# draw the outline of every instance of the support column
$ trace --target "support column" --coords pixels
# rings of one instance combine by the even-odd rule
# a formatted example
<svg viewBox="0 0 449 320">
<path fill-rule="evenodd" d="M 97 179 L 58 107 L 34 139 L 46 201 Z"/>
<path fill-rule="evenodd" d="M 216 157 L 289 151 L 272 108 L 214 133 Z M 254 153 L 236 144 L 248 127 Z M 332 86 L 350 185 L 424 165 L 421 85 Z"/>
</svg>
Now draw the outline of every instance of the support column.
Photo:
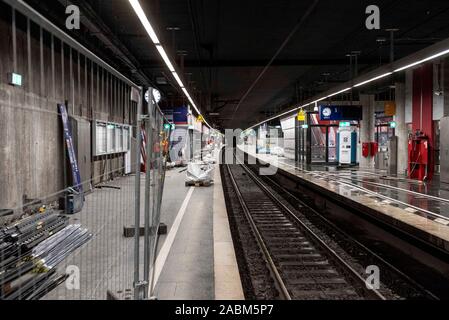
<svg viewBox="0 0 449 320">
<path fill-rule="evenodd" d="M 363 119 L 360 125 L 360 139 L 362 143 L 367 142 L 374 142 L 375 116 L 375 95 L 368 95 L 360 94 L 360 102 L 362 106 L 363 114 Z M 374 157 L 371 156 L 366 158 L 360 155 L 360 168 L 374 168 Z M 359 152 L 361 153 L 361 149 Z"/>
<path fill-rule="evenodd" d="M 405 117 L 405 102 L 406 98 L 405 93 L 405 83 L 395 83 L 396 114 L 395 118 L 396 126 L 396 135 L 398 138 L 398 144 L 397 167 L 397 174 L 403 174 L 406 172 L 408 164 L 408 135 L 406 122 Z"/>
<path fill-rule="evenodd" d="M 444 98 L 444 103 L 443 114 L 444 118 L 449 116 L 449 58 L 447 58 L 442 61 L 443 69 L 442 83 Z"/>
</svg>

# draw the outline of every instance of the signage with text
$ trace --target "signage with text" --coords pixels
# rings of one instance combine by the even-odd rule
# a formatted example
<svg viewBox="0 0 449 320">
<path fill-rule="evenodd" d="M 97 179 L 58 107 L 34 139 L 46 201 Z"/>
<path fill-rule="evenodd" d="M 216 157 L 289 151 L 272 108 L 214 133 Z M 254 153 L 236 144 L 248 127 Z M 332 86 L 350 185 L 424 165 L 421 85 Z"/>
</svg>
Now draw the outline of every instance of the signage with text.
<svg viewBox="0 0 449 320">
<path fill-rule="evenodd" d="M 320 121 L 355 121 L 362 120 L 362 106 L 356 105 L 351 106 L 349 105 L 343 105 L 339 106 L 333 105 L 321 105 L 319 109 Z"/>
</svg>

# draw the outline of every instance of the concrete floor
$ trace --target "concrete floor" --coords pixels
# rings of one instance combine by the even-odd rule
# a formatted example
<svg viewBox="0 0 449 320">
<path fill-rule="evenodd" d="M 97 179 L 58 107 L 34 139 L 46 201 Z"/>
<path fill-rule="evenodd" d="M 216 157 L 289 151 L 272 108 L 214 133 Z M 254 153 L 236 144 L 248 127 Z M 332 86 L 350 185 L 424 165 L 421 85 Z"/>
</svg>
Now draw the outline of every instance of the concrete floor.
<svg viewBox="0 0 449 320">
<path fill-rule="evenodd" d="M 167 225 L 169 233 L 160 237 L 157 250 L 158 254 L 155 275 L 156 283 L 154 294 L 158 299 L 185 299 L 189 300 L 222 298 L 231 299 L 243 299 L 243 295 L 225 208 L 218 165 L 214 173 L 217 184 L 210 187 L 185 187 L 185 173 L 181 167 L 167 171 L 162 206 L 161 221 Z M 123 226 L 130 226 L 134 224 L 134 176 L 128 176 L 111 181 L 108 185 L 116 188 L 97 189 L 87 196 L 83 211 L 71 217 L 71 223 L 79 223 L 93 234 L 92 240 L 82 248 L 78 250 L 59 266 L 59 270 L 62 274 L 68 266 L 77 266 L 80 271 L 80 289 L 70 290 L 63 284 L 46 296 L 47 300 L 62 299 L 80 300 L 93 299 L 105 299 L 107 290 L 114 292 L 129 290 L 131 293 L 133 286 L 134 258 L 134 238 L 123 238 Z M 140 270 L 143 275 L 143 238 L 140 240 Z M 142 191 L 144 186 L 144 176 L 141 182 Z M 214 214 L 218 223 L 214 227 Z M 214 246 L 219 249 L 214 253 Z M 218 288 L 214 287 L 217 280 Z M 143 198 L 141 207 L 143 211 Z M 143 223 L 143 212 L 141 217 Z"/>
<path fill-rule="evenodd" d="M 70 224 L 80 224 L 91 232 L 93 236 L 89 242 L 66 259 L 58 268 L 60 273 L 64 273 L 69 266 L 76 266 L 79 270 L 79 287 L 71 290 L 63 284 L 48 294 L 45 299 L 79 300 L 100 299 L 106 299 L 106 291 L 110 290 L 115 292 L 121 290 L 132 289 L 133 277 L 133 256 L 134 244 L 133 239 L 123 237 L 123 227 L 133 225 L 134 217 L 134 176 L 126 176 L 111 181 L 107 185 L 114 188 L 95 189 L 92 193 L 87 195 L 84 207 L 81 213 L 70 216 Z M 142 178 L 142 186 L 144 181 Z"/>
<path fill-rule="evenodd" d="M 171 228 L 169 235 L 165 238 L 167 246 L 164 244 L 160 250 L 158 259 L 156 263 L 156 273 L 157 283 L 155 289 L 155 296 L 161 300 L 243 300 L 244 298 L 228 221 L 223 191 L 218 166 L 216 166 L 214 174 L 214 184 L 210 187 L 195 187 L 187 188 L 187 194 L 175 220 L 170 220 Z M 171 207 L 175 209 L 179 207 L 179 196 L 172 198 L 173 202 L 164 202 L 165 210 Z M 182 185 L 184 180 L 184 176 L 179 176 L 175 173 L 172 179 Z M 168 241 L 172 244 L 170 249 Z"/>
<path fill-rule="evenodd" d="M 186 210 L 175 239 L 171 248 L 155 289 L 155 294 L 160 300 L 173 299 L 181 299 L 204 300 L 214 299 L 214 258 L 213 235 L 213 192 L 214 186 L 193 188 L 191 198 L 187 205 Z"/>
<path fill-rule="evenodd" d="M 80 290 L 68 290 L 64 283 L 45 297 L 50 300 L 69 299 L 73 300 L 100 299 L 105 299 L 107 290 L 114 292 L 133 289 L 134 255 L 134 238 L 123 238 L 123 227 L 134 225 L 134 201 L 135 195 L 134 190 L 135 176 L 127 176 L 111 181 L 107 185 L 118 189 L 109 188 L 97 189 L 86 197 L 85 205 L 81 213 L 71 216 L 70 223 L 79 224 L 88 229 L 93 235 L 92 240 L 65 260 L 57 269 L 63 274 L 68 266 L 76 266 L 80 271 Z M 178 168 L 167 172 L 162 206 L 161 221 L 167 224 L 169 231 L 188 190 L 184 185 L 184 179 L 185 173 L 178 173 L 182 169 Z M 143 238 L 140 239 L 140 252 L 141 262 L 140 269 L 143 273 Z M 144 200 L 142 196 L 141 203 L 141 220 L 143 225 L 143 214 Z M 160 248 L 164 243 L 166 236 L 160 236 Z M 143 193 L 145 178 L 141 176 L 141 188 Z"/>
</svg>

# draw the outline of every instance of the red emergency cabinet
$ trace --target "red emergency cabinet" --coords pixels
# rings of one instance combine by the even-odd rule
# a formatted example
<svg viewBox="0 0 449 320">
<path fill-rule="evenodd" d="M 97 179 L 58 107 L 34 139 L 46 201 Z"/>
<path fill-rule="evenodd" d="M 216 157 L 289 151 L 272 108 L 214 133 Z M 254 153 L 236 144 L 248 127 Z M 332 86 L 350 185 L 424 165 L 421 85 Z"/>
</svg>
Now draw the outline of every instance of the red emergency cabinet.
<svg viewBox="0 0 449 320">
<path fill-rule="evenodd" d="M 408 157 L 409 161 L 408 170 L 408 174 L 411 179 L 416 179 L 421 181 L 428 180 L 432 179 L 432 174 L 434 173 L 430 169 L 430 147 L 428 137 L 424 136 L 416 137 L 409 140 L 408 147 Z"/>
<path fill-rule="evenodd" d="M 375 157 L 378 152 L 379 146 L 377 142 L 371 142 L 370 144 L 371 152 L 371 156 Z"/>
<path fill-rule="evenodd" d="M 362 145 L 362 156 L 366 158 L 369 157 L 374 157 L 378 152 L 378 143 L 376 142 L 363 142 Z"/>
<path fill-rule="evenodd" d="M 362 156 L 366 158 L 370 156 L 371 148 L 371 143 L 369 142 L 363 142 L 362 145 Z"/>
</svg>

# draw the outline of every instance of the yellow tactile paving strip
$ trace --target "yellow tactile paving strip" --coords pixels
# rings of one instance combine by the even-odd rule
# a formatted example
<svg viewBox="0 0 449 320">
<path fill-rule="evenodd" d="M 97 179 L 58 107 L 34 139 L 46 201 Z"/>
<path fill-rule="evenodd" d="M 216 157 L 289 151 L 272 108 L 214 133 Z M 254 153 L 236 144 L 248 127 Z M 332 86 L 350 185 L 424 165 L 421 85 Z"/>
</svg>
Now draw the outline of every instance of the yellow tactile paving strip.
<svg viewBox="0 0 449 320">
<path fill-rule="evenodd" d="M 213 212 L 213 228 L 214 250 L 214 267 L 215 289 L 215 300 L 244 300 L 244 296 L 239 272 L 229 224 L 220 174 L 218 164 L 215 169 L 214 177 Z"/>
<path fill-rule="evenodd" d="M 449 251 L 449 226 L 444 225 L 413 213 L 411 213 L 405 210 L 371 198 L 367 196 L 361 195 L 356 196 L 352 195 L 348 187 L 330 183 L 326 181 L 314 178 L 312 175 L 296 170 L 293 166 L 282 163 L 282 160 L 275 162 L 267 155 L 256 154 L 248 152 L 253 156 L 264 162 L 269 163 L 288 173 L 299 177 L 322 188 L 330 191 L 353 202 L 357 203 L 357 206 L 366 207 L 372 209 L 377 216 L 384 221 L 388 221 L 397 228 L 405 230 L 423 240 L 427 241 L 440 248 Z"/>
</svg>

